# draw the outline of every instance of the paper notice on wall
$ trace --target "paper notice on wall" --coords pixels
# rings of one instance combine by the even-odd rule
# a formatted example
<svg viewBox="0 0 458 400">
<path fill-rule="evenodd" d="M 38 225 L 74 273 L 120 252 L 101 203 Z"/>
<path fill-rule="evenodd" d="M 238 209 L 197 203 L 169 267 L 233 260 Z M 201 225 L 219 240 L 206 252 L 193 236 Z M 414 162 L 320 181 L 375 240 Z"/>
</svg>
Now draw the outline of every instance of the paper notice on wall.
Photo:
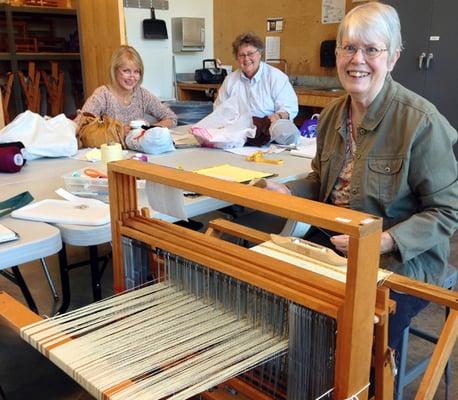
<svg viewBox="0 0 458 400">
<path fill-rule="evenodd" d="M 322 15 L 321 22 L 324 24 L 335 23 L 339 23 L 343 18 L 345 14 L 345 0 L 322 0 Z"/>
<path fill-rule="evenodd" d="M 275 17 L 277 18 L 267 18 L 267 31 L 270 32 L 282 32 L 283 30 L 283 18 L 279 17 Z"/>
<path fill-rule="evenodd" d="M 280 37 L 278 36 L 267 36 L 266 39 L 266 48 L 265 59 L 268 60 L 279 60 L 280 58 Z"/>
</svg>

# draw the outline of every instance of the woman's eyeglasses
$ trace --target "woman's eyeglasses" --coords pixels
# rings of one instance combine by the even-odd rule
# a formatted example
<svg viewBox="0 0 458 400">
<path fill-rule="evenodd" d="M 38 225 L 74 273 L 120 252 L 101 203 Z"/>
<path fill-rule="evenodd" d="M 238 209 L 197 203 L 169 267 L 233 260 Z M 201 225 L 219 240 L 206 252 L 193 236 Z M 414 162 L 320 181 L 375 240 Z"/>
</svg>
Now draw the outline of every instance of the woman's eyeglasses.
<svg viewBox="0 0 458 400">
<path fill-rule="evenodd" d="M 360 49 L 364 57 L 368 59 L 372 59 L 376 58 L 384 52 L 389 50 L 385 48 L 381 49 L 373 46 L 361 47 L 357 47 L 353 45 L 349 44 L 341 47 L 337 47 L 337 54 L 344 57 L 353 57 Z"/>
<path fill-rule="evenodd" d="M 259 51 L 257 48 L 257 50 L 245 53 L 241 53 L 237 54 L 237 58 L 242 59 L 247 58 L 251 58 Z"/>
<path fill-rule="evenodd" d="M 141 76 L 141 72 L 140 70 L 122 69 L 118 69 L 121 75 L 125 77 L 128 77 L 133 76 L 137 78 Z"/>
</svg>

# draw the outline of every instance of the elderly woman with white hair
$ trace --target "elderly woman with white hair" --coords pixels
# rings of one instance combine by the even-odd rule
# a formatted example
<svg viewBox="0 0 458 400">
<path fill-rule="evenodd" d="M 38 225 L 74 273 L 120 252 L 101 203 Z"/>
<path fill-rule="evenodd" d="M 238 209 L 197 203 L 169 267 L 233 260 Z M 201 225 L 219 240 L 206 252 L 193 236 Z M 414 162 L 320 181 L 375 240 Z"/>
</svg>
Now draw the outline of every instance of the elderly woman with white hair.
<svg viewBox="0 0 458 400">
<path fill-rule="evenodd" d="M 441 285 L 447 268 L 450 238 L 457 228 L 458 212 L 458 195 L 457 164 L 452 148 L 457 139 L 457 132 L 430 102 L 394 81 L 390 74 L 399 58 L 402 47 L 399 16 L 393 7 L 377 2 L 369 2 L 352 9 L 345 17 L 338 30 L 336 52 L 338 76 L 348 95 L 336 100 L 322 111 L 319 121 L 317 139 L 317 153 L 312 163 L 312 171 L 305 179 L 293 182 L 286 186 L 276 183 L 268 183 L 268 189 L 301 196 L 383 217 L 383 232 L 381 238 L 380 266 L 397 273 L 425 282 Z M 390 318 L 389 331 L 390 346 L 396 349 L 399 343 L 402 330 L 410 324 L 410 320 L 426 305 L 425 301 L 401 293 L 391 293 L 397 304 L 397 313 Z M 342 253 L 347 253 L 349 236 L 322 232 L 312 227 L 306 239 L 333 246 Z"/>
</svg>

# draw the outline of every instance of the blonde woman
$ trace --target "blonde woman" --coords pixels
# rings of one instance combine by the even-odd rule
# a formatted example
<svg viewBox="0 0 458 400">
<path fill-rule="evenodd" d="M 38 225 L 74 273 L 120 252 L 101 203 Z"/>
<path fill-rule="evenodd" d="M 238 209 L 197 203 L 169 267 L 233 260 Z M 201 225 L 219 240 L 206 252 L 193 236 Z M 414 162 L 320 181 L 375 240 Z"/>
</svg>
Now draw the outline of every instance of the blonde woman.
<svg viewBox="0 0 458 400">
<path fill-rule="evenodd" d="M 156 126 L 165 127 L 170 128 L 176 126 L 177 118 L 175 114 L 155 96 L 149 91 L 141 86 L 144 72 L 144 68 L 142 60 L 138 52 L 132 46 L 122 46 L 113 53 L 109 69 L 110 83 L 97 88 L 85 103 L 82 109 L 82 113 L 89 113 L 97 116 L 104 115 L 108 115 L 124 124 L 126 133 L 128 131 L 130 121 L 137 120 L 144 120 L 146 115 L 154 119 L 151 123 Z M 79 116 L 75 122 L 79 123 Z"/>
</svg>

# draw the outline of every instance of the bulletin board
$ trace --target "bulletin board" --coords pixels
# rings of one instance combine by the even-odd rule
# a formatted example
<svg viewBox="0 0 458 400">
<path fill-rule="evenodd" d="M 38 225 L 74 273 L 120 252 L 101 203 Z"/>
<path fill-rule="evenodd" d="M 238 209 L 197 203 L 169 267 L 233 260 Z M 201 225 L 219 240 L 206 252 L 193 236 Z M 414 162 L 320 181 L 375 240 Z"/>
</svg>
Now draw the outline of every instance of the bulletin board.
<svg viewBox="0 0 458 400">
<path fill-rule="evenodd" d="M 265 41 L 266 36 L 279 36 L 281 43 L 281 58 L 287 61 L 288 75 L 295 75 L 336 76 L 335 68 L 320 67 L 320 47 L 322 40 L 335 40 L 338 24 L 321 24 L 321 18 L 322 0 L 282 0 L 265 2 L 265 0 L 214 0 L 214 55 L 221 60 L 223 64 L 230 64 L 236 67 L 237 63 L 232 53 L 232 43 L 236 36 L 243 32 L 251 31 L 258 35 Z M 282 32 L 267 31 L 267 22 L 268 18 L 283 18 L 283 28 Z M 346 11 L 359 4 L 350 0 L 346 0 Z"/>
</svg>

